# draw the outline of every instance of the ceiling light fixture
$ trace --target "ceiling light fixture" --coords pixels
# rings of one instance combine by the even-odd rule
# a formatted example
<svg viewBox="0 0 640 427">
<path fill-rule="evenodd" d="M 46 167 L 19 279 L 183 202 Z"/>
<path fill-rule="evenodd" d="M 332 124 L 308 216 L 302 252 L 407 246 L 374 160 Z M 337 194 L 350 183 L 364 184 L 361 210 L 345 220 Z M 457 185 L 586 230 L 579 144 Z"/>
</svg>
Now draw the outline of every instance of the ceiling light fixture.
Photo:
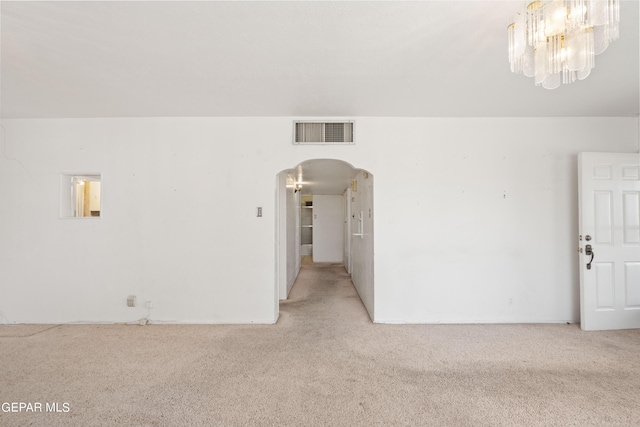
<svg viewBox="0 0 640 427">
<path fill-rule="evenodd" d="M 611 42 L 619 38 L 619 0 L 554 0 L 550 1 L 533 1 L 518 15 L 508 27 L 509 59 L 512 72 L 534 78 L 535 85 L 550 89 L 554 89 L 562 85 L 585 79 L 595 66 L 595 56 L 603 52 Z"/>
</svg>

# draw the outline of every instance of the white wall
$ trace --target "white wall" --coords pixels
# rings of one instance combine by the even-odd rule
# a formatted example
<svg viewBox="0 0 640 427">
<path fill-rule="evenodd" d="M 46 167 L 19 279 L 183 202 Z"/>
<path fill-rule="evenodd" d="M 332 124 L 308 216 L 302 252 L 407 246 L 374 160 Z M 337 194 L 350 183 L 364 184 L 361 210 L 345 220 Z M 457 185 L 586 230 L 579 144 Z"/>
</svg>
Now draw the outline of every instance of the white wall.
<svg viewBox="0 0 640 427">
<path fill-rule="evenodd" d="M 375 313 L 374 288 L 374 209 L 373 199 L 374 191 L 372 174 L 366 171 L 361 171 L 355 179 L 356 183 L 356 191 L 351 191 L 351 228 L 352 232 L 351 241 L 352 263 L 352 280 L 359 295 L 372 320 L 376 319 Z M 360 225 L 360 215 L 362 215 L 362 220 Z M 361 234 L 361 236 L 354 236 L 354 234 Z"/>
<path fill-rule="evenodd" d="M 278 176 L 278 208 L 281 213 L 278 217 L 278 237 L 276 242 L 279 253 L 276 261 L 278 273 L 279 300 L 286 300 L 300 270 L 300 193 L 294 190 L 295 177 L 286 171 L 282 171 Z M 279 261 L 284 259 L 284 263 Z"/>
<path fill-rule="evenodd" d="M 344 199 L 342 195 L 313 195 L 313 262 L 342 262 L 343 258 L 344 244 Z"/>
<path fill-rule="evenodd" d="M 286 232 L 286 262 L 287 270 L 286 281 L 286 285 L 283 292 L 281 292 L 280 299 L 286 299 L 288 296 L 298 275 L 301 265 L 300 243 L 301 237 L 300 219 L 301 215 L 300 193 L 295 191 L 295 177 L 290 175 L 287 180 L 286 197 L 285 215 L 281 216 L 281 220 L 285 220 Z"/>
<path fill-rule="evenodd" d="M 278 293 L 275 278 L 276 174 L 307 159 L 336 158 L 375 174 L 375 321 L 380 322 L 557 322 L 578 320 L 576 154 L 580 151 L 637 151 L 637 120 L 633 118 L 499 118 L 483 119 L 357 118 L 358 140 L 354 146 L 295 146 L 291 144 L 292 118 L 161 118 L 155 119 L 91 119 L 3 120 L 6 131 L 0 153 L 0 319 L 7 323 L 97 321 L 113 322 L 134 321 L 149 314 L 143 307 L 126 308 L 126 295 L 136 295 L 140 304 L 151 299 L 150 320 L 160 322 L 234 323 L 270 323 L 276 321 Z M 102 172 L 102 218 L 90 220 L 59 218 L 59 174 L 89 171 Z M 257 206 L 263 207 L 264 217 L 256 217 Z M 92 251 L 83 250 L 90 241 Z"/>
<path fill-rule="evenodd" d="M 347 273 L 351 274 L 351 241 L 352 235 L 351 226 L 352 216 L 351 212 L 352 196 L 351 185 L 345 189 L 343 194 L 344 200 L 344 238 L 343 259 L 343 263 L 347 272 Z"/>
</svg>

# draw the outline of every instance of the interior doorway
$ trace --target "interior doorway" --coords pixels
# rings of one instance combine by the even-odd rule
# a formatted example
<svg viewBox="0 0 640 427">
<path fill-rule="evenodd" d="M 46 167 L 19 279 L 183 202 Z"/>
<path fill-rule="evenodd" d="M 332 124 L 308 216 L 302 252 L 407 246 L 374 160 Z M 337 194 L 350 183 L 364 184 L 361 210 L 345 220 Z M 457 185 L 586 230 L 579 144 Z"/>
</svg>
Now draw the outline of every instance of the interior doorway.
<svg viewBox="0 0 640 427">
<path fill-rule="evenodd" d="M 343 263 L 371 319 L 374 320 L 374 236 L 373 175 L 368 171 L 356 168 L 344 161 L 333 159 L 310 159 L 302 162 L 290 169 L 283 170 L 277 175 L 276 270 L 275 293 L 276 313 L 279 312 L 279 300 L 286 300 L 301 269 L 303 256 L 318 262 L 338 262 Z"/>
</svg>

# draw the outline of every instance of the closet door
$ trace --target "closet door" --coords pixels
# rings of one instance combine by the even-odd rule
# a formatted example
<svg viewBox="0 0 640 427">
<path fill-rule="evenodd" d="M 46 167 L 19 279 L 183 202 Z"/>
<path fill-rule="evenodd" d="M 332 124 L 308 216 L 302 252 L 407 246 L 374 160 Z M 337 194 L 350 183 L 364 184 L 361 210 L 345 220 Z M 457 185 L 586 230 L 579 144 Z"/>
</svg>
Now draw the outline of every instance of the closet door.
<svg viewBox="0 0 640 427">
<path fill-rule="evenodd" d="M 344 214 L 343 199 L 342 195 L 314 195 L 313 200 L 313 262 L 343 262 L 344 240 Z"/>
</svg>

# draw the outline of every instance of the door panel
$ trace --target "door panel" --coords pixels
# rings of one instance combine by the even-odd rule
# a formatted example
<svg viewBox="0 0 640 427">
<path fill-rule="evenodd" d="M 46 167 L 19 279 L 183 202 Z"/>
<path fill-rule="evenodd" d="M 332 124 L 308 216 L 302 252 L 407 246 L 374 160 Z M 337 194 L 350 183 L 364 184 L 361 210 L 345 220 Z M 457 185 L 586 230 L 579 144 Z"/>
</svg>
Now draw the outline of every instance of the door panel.
<svg viewBox="0 0 640 427">
<path fill-rule="evenodd" d="M 626 307 L 631 308 L 640 308 L 640 262 L 627 262 L 625 265 L 625 278 L 626 300 Z"/>
<path fill-rule="evenodd" d="M 581 328 L 587 330 L 640 328 L 640 181 L 640 154 L 600 153 L 580 153 L 579 158 L 579 232 L 581 307 Z"/>
<path fill-rule="evenodd" d="M 595 241 L 600 244 L 611 244 L 613 237 L 612 210 L 613 209 L 612 202 L 612 193 L 609 191 L 594 191 L 595 225 Z"/>
<path fill-rule="evenodd" d="M 640 192 L 623 192 L 623 215 L 624 237 L 624 243 L 628 245 L 633 244 L 640 244 Z"/>
<path fill-rule="evenodd" d="M 313 262 L 343 262 L 344 220 L 343 197 L 340 195 L 314 195 L 313 200 L 314 207 L 313 212 Z"/>
<path fill-rule="evenodd" d="M 614 305 L 614 282 L 613 263 L 596 263 L 594 266 L 596 278 L 596 290 L 597 294 L 596 309 L 600 310 L 605 309 L 613 309 Z"/>
</svg>

